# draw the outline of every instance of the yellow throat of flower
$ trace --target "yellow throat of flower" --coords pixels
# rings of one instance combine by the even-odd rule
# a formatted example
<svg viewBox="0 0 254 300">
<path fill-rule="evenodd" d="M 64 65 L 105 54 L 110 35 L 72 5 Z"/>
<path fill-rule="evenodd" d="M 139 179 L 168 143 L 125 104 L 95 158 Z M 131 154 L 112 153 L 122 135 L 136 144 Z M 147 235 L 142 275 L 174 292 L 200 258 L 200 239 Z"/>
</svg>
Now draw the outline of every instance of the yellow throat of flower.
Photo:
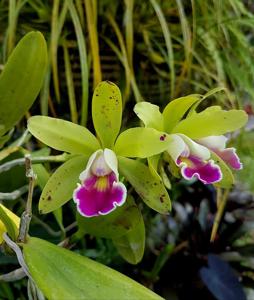
<svg viewBox="0 0 254 300">
<path fill-rule="evenodd" d="M 101 177 L 97 177 L 96 184 L 95 183 L 95 188 L 99 191 L 104 191 L 108 188 L 109 184 L 109 180 L 108 176 L 99 176 Z"/>
</svg>

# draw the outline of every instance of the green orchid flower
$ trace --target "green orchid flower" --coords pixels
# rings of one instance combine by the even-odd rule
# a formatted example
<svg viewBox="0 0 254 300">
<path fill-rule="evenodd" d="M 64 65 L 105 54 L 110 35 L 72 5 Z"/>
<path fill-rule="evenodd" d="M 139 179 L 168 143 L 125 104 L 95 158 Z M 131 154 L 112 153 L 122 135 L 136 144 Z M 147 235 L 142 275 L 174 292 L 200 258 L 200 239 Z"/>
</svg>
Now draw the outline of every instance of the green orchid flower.
<svg viewBox="0 0 254 300">
<path fill-rule="evenodd" d="M 227 139 L 224 134 L 235 131 L 245 125 L 248 119 L 246 113 L 241 110 L 234 110 L 226 111 L 217 106 L 210 107 L 201 112 L 197 113 L 195 109 L 198 105 L 206 96 L 196 95 L 191 95 L 179 98 L 172 101 L 167 105 L 161 114 L 159 107 L 147 102 L 141 102 L 135 105 L 134 111 L 137 115 L 144 123 L 147 128 L 154 128 L 160 131 L 165 131 L 170 137 L 170 145 L 166 151 L 169 155 L 169 159 L 172 171 L 177 167 L 179 168 L 182 176 L 188 180 L 196 178 L 205 184 L 215 183 L 219 186 L 227 188 L 233 184 L 234 180 L 231 169 L 240 170 L 242 165 L 235 148 L 226 148 Z M 156 156 L 148 159 L 149 165 L 153 172 L 158 175 L 157 169 L 160 156 Z"/>
<path fill-rule="evenodd" d="M 170 209 L 170 200 L 164 186 L 159 178 L 155 178 L 147 166 L 141 162 L 131 158 L 146 158 L 160 153 L 169 148 L 173 140 L 170 136 L 165 133 L 152 128 L 131 128 L 120 133 L 122 114 L 122 102 L 119 88 L 113 82 L 106 81 L 100 83 L 95 89 L 92 100 L 92 115 L 96 136 L 86 128 L 64 120 L 42 116 L 32 116 L 28 122 L 28 129 L 35 137 L 45 144 L 55 149 L 72 154 L 71 158 L 56 170 L 50 178 L 42 192 L 39 204 L 39 209 L 43 214 L 56 210 L 72 198 L 76 204 L 78 213 L 82 216 L 88 218 L 107 215 L 126 202 L 127 192 L 126 185 L 119 180 L 119 174 L 123 176 L 133 187 L 148 206 L 161 213 L 167 213 Z"/>
</svg>

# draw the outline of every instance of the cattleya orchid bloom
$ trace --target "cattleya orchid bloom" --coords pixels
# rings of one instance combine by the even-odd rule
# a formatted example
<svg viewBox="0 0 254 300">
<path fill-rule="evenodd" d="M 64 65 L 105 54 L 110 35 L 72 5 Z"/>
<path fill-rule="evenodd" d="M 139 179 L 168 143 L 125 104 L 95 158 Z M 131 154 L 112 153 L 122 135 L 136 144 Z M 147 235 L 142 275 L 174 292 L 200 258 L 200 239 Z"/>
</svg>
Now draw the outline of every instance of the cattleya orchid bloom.
<svg viewBox="0 0 254 300">
<path fill-rule="evenodd" d="M 136 104 L 134 111 L 147 127 L 152 127 L 162 131 L 166 131 L 171 136 L 172 140 L 171 144 L 168 148 L 167 151 L 173 161 L 180 169 L 181 175 L 188 180 L 196 178 L 205 184 L 210 184 L 222 181 L 223 177 L 223 171 L 228 174 L 232 171 L 227 167 L 237 170 L 241 169 L 242 165 L 238 156 L 235 148 L 226 148 L 226 143 L 227 139 L 223 134 L 233 131 L 242 127 L 247 121 L 247 115 L 244 111 L 236 110 L 225 111 L 217 106 L 212 106 L 201 112 L 197 113 L 192 107 L 200 103 L 203 97 L 197 95 L 191 95 L 171 101 L 165 108 L 161 115 L 159 107 L 147 102 L 143 102 Z"/>
<path fill-rule="evenodd" d="M 4 205 L 0 204 L 0 210 L 8 216 L 6 217 L 9 217 L 15 227 L 16 231 L 18 231 L 19 226 L 20 222 L 20 218 L 7 208 Z M 0 218 L 0 246 L 3 242 L 3 234 L 7 231 L 6 227 Z"/>
<path fill-rule="evenodd" d="M 93 217 L 108 214 L 125 203 L 127 192 L 125 184 L 119 181 L 119 172 L 124 176 L 149 206 L 162 213 L 167 213 L 170 208 L 170 200 L 163 184 L 151 174 L 148 167 L 142 163 L 128 158 L 146 158 L 161 153 L 169 147 L 171 139 L 166 133 L 150 128 L 133 128 L 125 130 L 119 134 L 122 120 L 122 103 L 120 90 L 115 84 L 106 81 L 99 84 L 94 91 L 92 102 L 92 114 L 93 122 L 96 133 L 96 137 L 86 128 L 70 122 L 44 116 L 35 116 L 30 118 L 28 122 L 28 129 L 39 140 L 55 149 L 73 154 L 50 178 L 45 187 L 40 198 L 39 207 L 40 212 L 45 213 L 55 210 L 72 198 L 77 206 L 77 210 L 83 217 Z"/>
</svg>

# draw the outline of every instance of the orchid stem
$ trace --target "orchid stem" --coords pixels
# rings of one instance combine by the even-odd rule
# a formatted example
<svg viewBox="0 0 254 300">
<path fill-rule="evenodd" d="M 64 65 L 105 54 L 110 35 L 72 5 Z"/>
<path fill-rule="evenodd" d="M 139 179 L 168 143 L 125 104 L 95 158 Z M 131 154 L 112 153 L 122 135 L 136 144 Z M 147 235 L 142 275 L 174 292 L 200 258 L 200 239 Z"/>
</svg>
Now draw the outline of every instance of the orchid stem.
<svg viewBox="0 0 254 300">
<path fill-rule="evenodd" d="M 225 207 L 226 205 L 229 192 L 229 189 L 226 189 L 222 195 L 221 191 L 218 195 L 218 197 L 221 199 L 217 199 L 217 205 L 218 209 L 216 214 L 213 226 L 210 241 L 213 242 L 214 242 L 222 217 L 225 210 Z"/>
<path fill-rule="evenodd" d="M 20 227 L 19 232 L 18 241 L 23 243 L 26 242 L 28 234 L 30 222 L 31 222 L 32 214 L 32 201 L 33 193 L 36 177 L 36 175 L 33 170 L 32 165 L 30 153 L 24 156 L 26 157 L 25 158 L 26 176 L 29 180 L 28 194 L 25 211 L 22 213 Z"/>
<path fill-rule="evenodd" d="M 64 162 L 69 159 L 70 155 L 65 153 L 62 153 L 64 154 L 53 156 L 47 156 L 31 157 L 30 159 L 32 163 L 37 164 L 45 162 Z M 19 158 L 5 163 L 1 165 L 0 166 L 0 173 L 5 172 L 16 166 L 25 165 L 26 161 L 26 159 L 24 158 Z"/>
</svg>

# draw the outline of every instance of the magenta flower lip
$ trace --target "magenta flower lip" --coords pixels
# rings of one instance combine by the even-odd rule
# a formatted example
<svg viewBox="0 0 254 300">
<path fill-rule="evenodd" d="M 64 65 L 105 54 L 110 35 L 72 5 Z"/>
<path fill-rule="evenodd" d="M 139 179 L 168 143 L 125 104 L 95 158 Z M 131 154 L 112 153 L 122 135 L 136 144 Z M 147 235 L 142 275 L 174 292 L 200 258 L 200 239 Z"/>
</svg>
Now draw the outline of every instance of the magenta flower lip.
<svg viewBox="0 0 254 300">
<path fill-rule="evenodd" d="M 222 178 L 222 173 L 219 167 L 215 164 L 214 163 L 212 159 L 207 162 L 193 156 L 189 156 L 188 158 L 184 160 L 184 162 L 179 159 L 179 166 L 181 166 L 181 173 L 184 178 L 188 180 L 190 180 L 195 177 L 199 180 L 205 184 L 209 184 L 219 182 Z"/>
<path fill-rule="evenodd" d="M 118 181 L 117 160 L 115 153 L 109 149 L 100 149 L 93 153 L 88 162 L 85 170 L 80 175 L 81 182 L 74 191 L 73 196 L 74 201 L 77 205 L 78 212 L 83 216 L 88 217 L 92 217 L 109 214 L 119 206 L 123 205 L 126 199 L 127 193 L 125 185 L 121 182 Z"/>
<path fill-rule="evenodd" d="M 234 169 L 239 170 L 242 168 L 242 165 L 238 156 L 237 156 L 235 148 L 226 148 L 226 144 L 227 138 L 224 136 L 211 136 L 194 141 L 188 137 L 182 134 L 173 134 L 174 139 L 172 145 L 168 150 L 169 153 L 173 159 L 175 161 L 176 165 L 180 167 L 182 176 L 188 180 L 196 178 L 205 184 L 212 184 L 221 181 L 223 177 L 223 174 L 218 164 L 217 166 L 211 158 L 211 152 L 213 152 L 219 156 L 227 165 Z"/>
</svg>

